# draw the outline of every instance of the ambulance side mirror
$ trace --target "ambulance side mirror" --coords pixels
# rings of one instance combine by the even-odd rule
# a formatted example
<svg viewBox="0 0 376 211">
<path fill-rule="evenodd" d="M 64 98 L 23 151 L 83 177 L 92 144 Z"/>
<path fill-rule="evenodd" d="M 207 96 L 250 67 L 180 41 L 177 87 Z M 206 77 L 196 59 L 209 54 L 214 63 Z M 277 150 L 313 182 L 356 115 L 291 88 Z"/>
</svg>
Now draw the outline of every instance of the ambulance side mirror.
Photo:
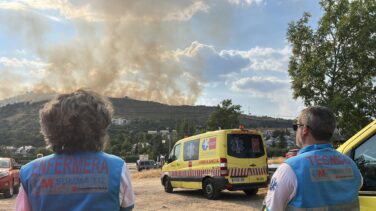
<svg viewBox="0 0 376 211">
<path fill-rule="evenodd" d="M 174 154 L 173 156 L 168 158 L 167 163 L 170 163 L 176 160 L 176 156 Z"/>
</svg>

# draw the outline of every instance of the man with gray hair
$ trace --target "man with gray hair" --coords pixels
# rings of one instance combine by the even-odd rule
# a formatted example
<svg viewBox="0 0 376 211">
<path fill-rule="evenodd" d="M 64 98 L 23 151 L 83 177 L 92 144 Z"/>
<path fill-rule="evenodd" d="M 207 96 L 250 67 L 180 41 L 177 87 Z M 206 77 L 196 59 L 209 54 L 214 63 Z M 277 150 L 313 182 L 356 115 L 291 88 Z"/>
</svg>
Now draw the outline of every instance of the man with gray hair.
<svg viewBox="0 0 376 211">
<path fill-rule="evenodd" d="M 333 148 L 330 141 L 336 126 L 335 118 L 333 113 L 328 108 L 320 106 L 316 106 L 307 108 L 302 111 L 293 127 L 296 132 L 296 144 L 300 147 L 302 147 L 297 156 L 287 159 L 277 170 L 273 175 L 265 201 L 267 210 L 275 211 L 284 210 L 359 210 L 358 191 L 362 184 L 362 179 L 361 174 L 356 165 L 349 157 L 338 152 Z"/>
</svg>

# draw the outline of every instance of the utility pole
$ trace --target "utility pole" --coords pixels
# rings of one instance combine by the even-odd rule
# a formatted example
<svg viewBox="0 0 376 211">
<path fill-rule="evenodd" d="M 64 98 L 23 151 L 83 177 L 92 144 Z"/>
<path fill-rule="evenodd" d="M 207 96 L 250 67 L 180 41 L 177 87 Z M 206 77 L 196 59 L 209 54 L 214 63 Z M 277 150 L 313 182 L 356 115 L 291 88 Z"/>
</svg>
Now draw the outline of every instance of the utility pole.
<svg viewBox="0 0 376 211">
<path fill-rule="evenodd" d="M 169 147 L 169 153 L 171 150 L 171 128 L 167 127 L 168 132 L 167 139 L 168 137 Z"/>
</svg>

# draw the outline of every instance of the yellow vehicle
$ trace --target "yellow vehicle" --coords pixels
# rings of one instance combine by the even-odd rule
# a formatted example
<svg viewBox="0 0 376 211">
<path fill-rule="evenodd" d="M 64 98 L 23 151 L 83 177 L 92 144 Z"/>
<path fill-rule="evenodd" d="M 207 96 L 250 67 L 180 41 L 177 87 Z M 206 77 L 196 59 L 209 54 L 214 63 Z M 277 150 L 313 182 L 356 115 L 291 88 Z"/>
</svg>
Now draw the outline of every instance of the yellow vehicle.
<svg viewBox="0 0 376 211">
<path fill-rule="evenodd" d="M 268 171 L 267 170 L 267 156 L 262 137 L 260 133 L 253 130 L 237 129 L 228 129 L 209 132 L 182 139 L 176 143 L 170 153 L 167 163 L 163 166 L 162 171 L 161 182 L 166 192 L 171 193 L 174 188 L 202 189 L 208 199 L 216 199 L 220 194 L 221 190 L 242 190 L 248 195 L 253 195 L 257 193 L 258 188 L 267 186 Z"/>
<path fill-rule="evenodd" d="M 357 133 L 343 144 L 336 150 L 351 157 L 355 162 L 360 170 L 362 174 L 363 180 L 363 186 L 359 192 L 360 206 L 361 211 L 372 211 L 376 209 L 376 120 L 372 122 Z"/>
</svg>

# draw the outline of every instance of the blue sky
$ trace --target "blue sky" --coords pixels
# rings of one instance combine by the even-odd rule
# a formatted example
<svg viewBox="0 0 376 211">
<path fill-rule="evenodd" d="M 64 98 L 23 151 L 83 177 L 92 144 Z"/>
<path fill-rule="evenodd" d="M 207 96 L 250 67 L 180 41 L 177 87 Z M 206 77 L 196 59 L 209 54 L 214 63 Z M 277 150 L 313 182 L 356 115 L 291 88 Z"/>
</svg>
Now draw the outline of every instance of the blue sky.
<svg viewBox="0 0 376 211">
<path fill-rule="evenodd" d="M 127 1 L 122 0 L 92 1 L 79 0 L 65 1 L 42 0 L 30 1 L 0 1 L 0 100 L 29 92 L 67 92 L 82 87 L 87 87 L 112 97 L 128 96 L 136 99 L 156 101 L 169 104 L 216 105 L 224 99 L 232 99 L 233 103 L 241 105 L 244 113 L 277 117 L 294 118 L 303 107 L 302 101 L 293 99 L 287 70 L 291 48 L 286 39 L 286 31 L 289 22 L 298 20 L 305 11 L 310 12 L 312 16 L 310 24 L 314 27 L 322 14 L 318 0 L 221 0 L 161 1 L 149 0 Z"/>
</svg>

